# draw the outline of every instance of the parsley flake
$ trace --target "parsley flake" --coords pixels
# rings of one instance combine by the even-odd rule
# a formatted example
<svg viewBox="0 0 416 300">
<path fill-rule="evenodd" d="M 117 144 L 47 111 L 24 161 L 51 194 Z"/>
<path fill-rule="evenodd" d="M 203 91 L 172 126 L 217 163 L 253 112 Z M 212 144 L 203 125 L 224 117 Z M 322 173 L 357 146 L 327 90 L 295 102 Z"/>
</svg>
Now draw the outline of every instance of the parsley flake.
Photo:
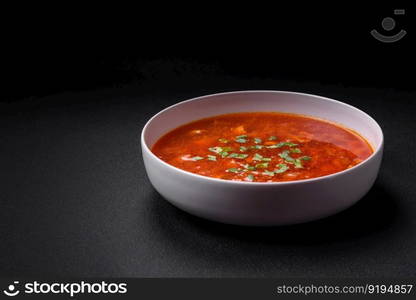
<svg viewBox="0 0 416 300">
<path fill-rule="evenodd" d="M 293 147 L 299 145 L 294 143 L 288 142 L 282 142 L 269 146 L 266 147 L 272 149 L 276 148 L 280 148 L 284 146 L 286 146 Z"/>
<path fill-rule="evenodd" d="M 261 149 L 265 146 L 261 145 L 254 145 L 249 147 L 252 149 Z"/>
<path fill-rule="evenodd" d="M 247 141 L 247 139 L 243 138 L 239 138 L 235 139 L 236 142 L 241 143 L 246 143 Z"/>
<path fill-rule="evenodd" d="M 196 157 L 192 157 L 191 160 L 196 161 L 204 159 L 205 158 L 198 156 L 194 156 Z"/>
<path fill-rule="evenodd" d="M 263 158 L 263 156 L 257 153 L 255 153 L 253 159 L 254 160 L 261 161 Z"/>
<path fill-rule="evenodd" d="M 251 166 L 248 164 L 243 164 L 245 165 L 241 165 L 246 169 L 252 171 L 256 170 L 256 167 L 255 166 Z"/>
<path fill-rule="evenodd" d="M 250 182 L 254 181 L 254 176 L 251 174 L 247 175 L 248 176 L 244 179 L 247 181 L 251 181 Z"/>
<path fill-rule="evenodd" d="M 270 163 L 266 162 L 264 163 L 259 163 L 254 166 L 257 168 L 267 168 L 269 164 Z"/>
<path fill-rule="evenodd" d="M 269 176 L 274 176 L 275 174 L 275 173 L 271 171 L 266 170 L 261 174 Z"/>
<path fill-rule="evenodd" d="M 231 158 L 244 159 L 248 157 L 248 154 L 232 153 L 227 157 Z"/>
<path fill-rule="evenodd" d="M 224 150 L 223 149 L 222 147 L 212 147 L 207 149 L 210 151 L 218 154 L 220 153 Z"/>
<path fill-rule="evenodd" d="M 279 168 L 274 171 L 277 174 L 282 173 L 288 170 L 289 168 L 289 166 L 285 164 L 277 164 L 279 165 L 275 165 Z"/>
<path fill-rule="evenodd" d="M 296 160 L 289 155 L 289 150 L 286 150 L 284 151 L 278 155 L 285 160 L 285 161 L 293 163 Z"/>
<path fill-rule="evenodd" d="M 243 171 L 241 169 L 237 168 L 229 168 L 231 169 L 227 169 L 227 172 L 237 173 L 241 173 Z"/>
</svg>

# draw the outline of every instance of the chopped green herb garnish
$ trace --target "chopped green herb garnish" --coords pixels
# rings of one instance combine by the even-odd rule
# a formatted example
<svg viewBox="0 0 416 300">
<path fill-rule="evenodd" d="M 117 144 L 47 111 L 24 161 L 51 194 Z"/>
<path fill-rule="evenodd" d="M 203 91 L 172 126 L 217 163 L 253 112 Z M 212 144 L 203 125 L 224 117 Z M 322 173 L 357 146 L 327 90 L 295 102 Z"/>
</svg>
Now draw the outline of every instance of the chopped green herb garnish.
<svg viewBox="0 0 416 300">
<path fill-rule="evenodd" d="M 210 151 L 218 154 L 220 153 L 224 150 L 223 149 L 222 147 L 212 147 L 207 149 Z"/>
<path fill-rule="evenodd" d="M 280 148 L 284 146 L 286 146 L 293 147 L 299 145 L 294 143 L 288 142 L 280 142 L 280 143 L 269 146 L 266 147 L 268 148 L 272 148 L 270 149 L 276 148 Z"/>
<path fill-rule="evenodd" d="M 251 166 L 248 164 L 243 165 L 244 168 L 248 170 L 252 171 L 256 170 L 256 167 L 255 166 Z"/>
<path fill-rule="evenodd" d="M 225 157 L 230 153 L 227 153 L 233 149 L 230 147 L 212 147 L 207 149 L 210 151 L 218 154 L 220 154 L 223 158 Z"/>
<path fill-rule="evenodd" d="M 255 153 L 253 159 L 254 160 L 256 160 L 261 161 L 263 158 L 263 156 L 257 153 Z"/>
<path fill-rule="evenodd" d="M 290 167 L 285 164 L 277 164 L 279 165 L 275 165 L 279 168 L 274 171 L 277 174 L 282 173 L 288 170 L 289 168 Z"/>
<path fill-rule="evenodd" d="M 293 163 L 295 159 L 290 156 L 289 154 L 289 150 L 286 150 L 284 151 L 278 155 L 285 160 L 285 161 Z"/>
<path fill-rule="evenodd" d="M 212 161 L 216 161 L 216 159 L 217 161 L 216 156 L 212 155 L 207 155 L 208 159 L 208 160 Z"/>
<path fill-rule="evenodd" d="M 283 142 L 278 144 L 283 144 L 283 146 L 287 146 L 292 147 L 297 146 L 299 145 L 291 142 Z"/>
<path fill-rule="evenodd" d="M 290 152 L 295 153 L 301 153 L 301 150 L 298 148 L 292 148 L 291 147 Z"/>
<path fill-rule="evenodd" d="M 238 173 L 242 172 L 242 170 L 238 168 L 231 168 L 226 170 L 228 171 L 226 172 Z"/>
<path fill-rule="evenodd" d="M 244 146 L 240 146 L 240 151 L 243 152 L 247 151 L 248 148 Z"/>
<path fill-rule="evenodd" d="M 295 159 L 294 164 L 296 169 L 297 168 L 303 168 L 302 161 L 302 160 L 306 160 L 306 161 L 311 159 L 312 158 L 308 156 L 305 156 Z"/>
<path fill-rule="evenodd" d="M 227 157 L 231 158 L 244 159 L 248 157 L 248 154 L 232 153 Z"/>
<path fill-rule="evenodd" d="M 262 142 L 262 139 L 258 138 L 254 138 L 254 143 L 259 144 Z"/>
<path fill-rule="evenodd" d="M 220 141 L 222 143 L 228 143 L 228 140 L 223 138 L 221 138 L 217 140 Z"/>
<path fill-rule="evenodd" d="M 271 161 L 271 158 L 266 158 L 261 155 L 257 153 L 255 153 L 253 159 L 253 160 L 262 161 Z"/>
<path fill-rule="evenodd" d="M 194 156 L 196 157 L 192 157 L 191 160 L 196 161 L 204 159 L 205 158 L 198 156 Z"/>
<path fill-rule="evenodd" d="M 275 136 L 270 136 L 268 139 L 270 141 L 275 140 L 278 138 Z"/>
<path fill-rule="evenodd" d="M 241 143 L 246 143 L 247 141 L 247 139 L 243 138 L 239 138 L 235 139 L 236 142 Z"/>
<path fill-rule="evenodd" d="M 246 143 L 247 141 L 247 135 L 239 135 L 238 137 L 237 135 L 235 141 L 239 143 Z"/>
<path fill-rule="evenodd" d="M 281 147 L 277 146 L 280 144 L 273 144 L 275 145 L 266 146 L 266 148 L 273 149 L 282 147 L 280 146 Z"/>
<path fill-rule="evenodd" d="M 303 167 L 302 163 L 300 159 L 295 159 L 294 162 L 295 168 L 303 168 Z"/>
<path fill-rule="evenodd" d="M 265 146 L 261 145 L 254 145 L 249 147 L 252 149 L 261 149 Z"/>
<path fill-rule="evenodd" d="M 254 166 L 257 168 L 267 168 L 269 164 L 270 163 L 264 162 L 266 163 L 259 163 Z"/>
<path fill-rule="evenodd" d="M 274 176 L 275 174 L 276 173 L 266 170 L 261 174 L 269 176 Z"/>
<path fill-rule="evenodd" d="M 226 151 L 222 151 L 220 154 L 222 158 L 223 158 L 227 157 L 229 153 Z"/>
<path fill-rule="evenodd" d="M 251 174 L 247 175 L 248 176 L 244 179 L 247 181 L 254 181 L 254 176 Z"/>
</svg>

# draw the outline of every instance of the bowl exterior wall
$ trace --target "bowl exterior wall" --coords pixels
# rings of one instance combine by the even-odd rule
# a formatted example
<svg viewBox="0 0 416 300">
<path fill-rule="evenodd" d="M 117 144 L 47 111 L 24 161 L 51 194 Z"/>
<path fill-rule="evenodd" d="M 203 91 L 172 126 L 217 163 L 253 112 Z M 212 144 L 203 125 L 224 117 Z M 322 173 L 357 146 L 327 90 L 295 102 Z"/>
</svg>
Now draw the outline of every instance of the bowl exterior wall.
<svg viewBox="0 0 416 300">
<path fill-rule="evenodd" d="M 147 174 L 154 188 L 165 198 L 174 205 L 192 214 L 208 219 L 225 223 L 245 225 L 275 225 L 292 224 L 315 220 L 338 212 L 354 204 L 368 192 L 377 176 L 383 154 L 383 134 L 377 122 L 360 110 L 341 102 L 318 96 L 298 93 L 275 91 L 242 91 L 203 96 L 179 103 L 164 110 L 156 115 L 148 122 L 143 130 L 141 140 L 143 157 Z M 219 180 L 192 174 L 176 168 L 165 163 L 152 154 L 150 149 L 160 136 L 176 127 L 194 120 L 215 115 L 234 112 L 249 112 L 251 111 L 279 111 L 310 115 L 339 123 L 360 133 L 371 143 L 376 152 L 362 163 L 348 170 L 315 179 L 276 183 L 248 183 Z"/>
<path fill-rule="evenodd" d="M 354 204 L 368 192 L 376 179 L 382 158 L 382 151 L 349 172 L 317 180 L 292 182 L 288 184 L 275 185 L 271 184 L 233 184 L 225 180 L 221 181 L 207 180 L 185 172 L 179 172 L 173 168 L 161 163 L 145 149 L 143 156 L 146 170 L 151 183 L 158 192 L 173 205 L 190 213 L 211 220 L 231 224 L 264 226 L 293 224 L 315 220 L 334 214 Z"/>
</svg>

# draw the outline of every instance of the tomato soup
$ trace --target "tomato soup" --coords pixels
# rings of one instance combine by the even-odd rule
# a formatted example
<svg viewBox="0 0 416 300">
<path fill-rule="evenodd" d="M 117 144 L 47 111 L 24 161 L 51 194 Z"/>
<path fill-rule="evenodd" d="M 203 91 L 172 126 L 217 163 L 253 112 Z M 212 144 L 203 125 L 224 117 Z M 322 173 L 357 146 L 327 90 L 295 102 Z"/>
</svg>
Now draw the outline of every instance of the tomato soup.
<svg viewBox="0 0 416 300">
<path fill-rule="evenodd" d="M 164 161 L 176 167 L 199 175 L 228 180 L 254 182 L 272 182 L 289 181 L 313 178 L 335 173 L 355 166 L 370 156 L 373 151 L 371 147 L 365 139 L 353 131 L 335 124 L 317 118 L 301 115 L 272 112 L 254 112 L 227 114 L 198 120 L 179 127 L 162 136 L 153 146 L 152 151 L 155 155 Z"/>
</svg>

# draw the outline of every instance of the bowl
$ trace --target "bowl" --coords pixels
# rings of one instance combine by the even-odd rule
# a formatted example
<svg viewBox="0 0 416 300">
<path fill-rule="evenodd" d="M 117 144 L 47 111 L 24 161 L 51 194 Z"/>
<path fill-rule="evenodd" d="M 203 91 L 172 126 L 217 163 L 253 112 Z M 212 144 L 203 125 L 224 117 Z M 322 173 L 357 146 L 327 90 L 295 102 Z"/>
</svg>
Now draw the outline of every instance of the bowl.
<svg viewBox="0 0 416 300">
<path fill-rule="evenodd" d="M 191 214 L 214 221 L 232 224 L 265 226 L 295 224 L 319 219 L 339 212 L 351 206 L 364 196 L 371 188 L 377 176 L 382 158 L 383 148 L 383 133 L 376 121 L 364 112 L 350 105 L 331 99 L 319 96 L 301 93 L 281 91 L 239 91 L 215 94 L 194 98 L 171 106 L 159 112 L 148 121 L 142 130 L 141 139 L 142 154 L 146 171 L 152 185 L 164 198 L 175 206 Z M 358 165 L 340 172 L 316 178 L 283 182 L 245 182 L 225 180 L 202 176 L 177 168 L 163 161 L 152 153 L 151 148 L 162 135 L 179 126 L 199 119 L 222 114 L 242 112 L 271 112 L 274 111 L 308 115 L 331 121 L 356 131 L 370 143 L 374 151 L 372 155 Z"/>
</svg>

